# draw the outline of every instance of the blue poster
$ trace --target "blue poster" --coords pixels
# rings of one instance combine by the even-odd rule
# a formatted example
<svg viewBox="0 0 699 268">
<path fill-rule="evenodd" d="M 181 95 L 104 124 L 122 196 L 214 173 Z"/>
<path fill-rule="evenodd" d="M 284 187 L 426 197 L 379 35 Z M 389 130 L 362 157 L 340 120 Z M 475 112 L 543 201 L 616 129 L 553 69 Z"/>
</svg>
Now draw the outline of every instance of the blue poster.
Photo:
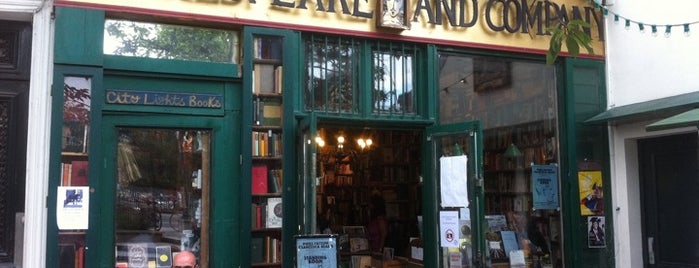
<svg viewBox="0 0 699 268">
<path fill-rule="evenodd" d="M 305 235 L 305 236 L 296 236 L 297 263 L 296 267 L 303 268 L 334 268 L 338 267 L 337 258 L 338 254 L 337 241 L 337 235 Z"/>
<path fill-rule="evenodd" d="M 532 179 L 533 209 L 559 209 L 558 186 L 557 165 L 532 165 Z"/>
</svg>

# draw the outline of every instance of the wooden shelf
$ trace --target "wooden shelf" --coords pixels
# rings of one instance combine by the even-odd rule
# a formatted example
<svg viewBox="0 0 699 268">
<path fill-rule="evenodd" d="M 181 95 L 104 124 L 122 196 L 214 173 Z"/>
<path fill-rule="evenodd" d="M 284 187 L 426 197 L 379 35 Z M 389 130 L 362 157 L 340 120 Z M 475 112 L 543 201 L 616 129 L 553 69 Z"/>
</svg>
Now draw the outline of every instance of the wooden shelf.
<svg viewBox="0 0 699 268">
<path fill-rule="evenodd" d="M 63 152 L 60 154 L 64 157 L 88 157 L 88 155 L 87 153 L 79 152 Z"/>
<path fill-rule="evenodd" d="M 284 40 L 282 36 L 253 34 L 250 43 L 252 47 L 251 56 L 252 72 L 245 75 L 251 79 L 252 103 L 253 101 L 251 135 L 252 140 L 251 159 L 253 164 L 251 181 L 254 189 L 251 195 L 252 222 L 250 228 L 251 247 L 250 251 L 252 264 L 242 264 L 249 267 L 282 267 L 282 234 L 280 209 L 283 202 L 283 180 L 284 175 L 282 171 L 283 129 L 282 123 L 284 119 L 283 114 L 284 63 L 282 60 Z"/>
<path fill-rule="evenodd" d="M 282 228 L 280 227 L 276 227 L 274 228 L 252 228 L 251 230 L 252 232 L 261 233 L 268 233 L 272 232 L 276 233 L 280 232 Z"/>
<path fill-rule="evenodd" d="M 253 61 L 254 64 L 262 64 L 277 65 L 281 65 L 282 63 L 282 61 L 278 59 L 270 59 L 258 58 L 254 58 Z"/>
<path fill-rule="evenodd" d="M 253 97 L 268 98 L 268 99 L 279 98 L 283 97 L 283 94 L 281 93 L 269 93 L 255 92 L 257 93 L 253 93 Z"/>
</svg>

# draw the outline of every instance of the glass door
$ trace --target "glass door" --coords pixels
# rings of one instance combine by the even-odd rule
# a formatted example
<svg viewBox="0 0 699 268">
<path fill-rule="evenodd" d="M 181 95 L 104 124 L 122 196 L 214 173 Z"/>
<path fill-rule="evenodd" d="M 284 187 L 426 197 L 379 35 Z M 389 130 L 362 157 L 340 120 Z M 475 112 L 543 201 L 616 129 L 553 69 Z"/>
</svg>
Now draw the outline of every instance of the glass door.
<svg viewBox="0 0 699 268">
<path fill-rule="evenodd" d="M 484 259 L 483 252 L 484 247 L 481 237 L 481 230 L 482 200 L 483 196 L 482 161 L 483 150 L 480 124 L 476 122 L 470 122 L 432 127 L 427 129 L 427 148 L 429 155 L 425 170 L 431 170 L 433 179 L 425 182 L 425 195 L 433 194 L 435 198 L 425 198 L 431 207 L 425 209 L 421 225 L 424 241 L 418 241 L 413 243 L 415 247 L 423 249 L 425 264 L 440 264 L 436 267 L 481 267 Z"/>
<path fill-rule="evenodd" d="M 101 267 L 171 267 L 175 256 L 184 251 L 192 252 L 201 268 L 209 266 L 210 218 L 210 187 L 213 175 L 212 150 L 215 146 L 213 136 L 217 134 L 216 126 L 197 122 L 216 122 L 216 120 L 203 120 L 192 117 L 170 116 L 148 116 L 148 120 L 135 116 L 107 116 L 103 131 L 103 142 L 105 150 L 103 178 L 99 187 L 101 194 L 99 198 L 102 215 L 99 223 L 101 238 L 99 260 Z"/>
</svg>

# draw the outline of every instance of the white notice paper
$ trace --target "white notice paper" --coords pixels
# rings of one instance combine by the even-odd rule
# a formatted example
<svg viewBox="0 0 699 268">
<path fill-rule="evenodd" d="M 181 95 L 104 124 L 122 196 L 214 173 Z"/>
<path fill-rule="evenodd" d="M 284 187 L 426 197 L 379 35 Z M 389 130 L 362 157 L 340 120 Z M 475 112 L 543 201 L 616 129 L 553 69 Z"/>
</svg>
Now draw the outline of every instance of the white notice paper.
<svg viewBox="0 0 699 268">
<path fill-rule="evenodd" d="M 526 263 L 525 259 L 524 252 L 523 250 L 514 250 L 509 253 L 510 261 L 510 267 L 526 267 Z"/>
<path fill-rule="evenodd" d="M 59 186 L 57 190 L 57 203 L 56 218 L 59 231 L 60 230 L 75 230 L 88 229 L 89 203 L 89 187 L 85 186 Z"/>
<path fill-rule="evenodd" d="M 468 207 L 467 174 L 467 166 L 468 160 L 466 155 L 457 156 L 440 157 L 440 172 L 441 206 L 446 207 Z"/>
<path fill-rule="evenodd" d="M 459 218 L 458 211 L 440 211 L 440 227 L 441 247 L 459 247 L 459 233 L 460 229 L 459 224 Z"/>
</svg>

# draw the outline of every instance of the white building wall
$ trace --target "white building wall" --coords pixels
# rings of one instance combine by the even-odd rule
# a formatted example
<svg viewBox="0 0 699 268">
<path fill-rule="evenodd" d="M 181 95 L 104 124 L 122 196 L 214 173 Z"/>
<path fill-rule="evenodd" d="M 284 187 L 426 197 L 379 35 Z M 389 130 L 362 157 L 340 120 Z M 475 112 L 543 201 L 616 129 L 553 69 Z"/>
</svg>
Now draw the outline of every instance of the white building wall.
<svg viewBox="0 0 699 268">
<path fill-rule="evenodd" d="M 692 0 L 674 0 L 662 1 L 640 0 L 612 0 L 610 5 L 606 7 L 609 11 L 605 18 L 606 36 L 607 93 L 609 108 L 642 102 L 692 92 L 699 90 L 699 78 L 696 74 L 699 69 L 699 22 L 699 2 Z M 620 124 L 610 126 L 610 151 L 614 216 L 615 251 L 615 266 L 619 268 L 630 268 L 643 267 L 643 248 L 647 242 L 642 241 L 642 228 L 637 150 L 637 139 L 696 131 L 696 127 L 654 132 L 647 132 L 644 126 L 657 120 L 648 121 Z M 690 23 L 690 32 L 688 36 L 684 33 L 683 23 Z M 672 26 L 670 36 L 665 35 L 667 24 L 679 26 Z M 653 36 L 651 25 L 657 24 L 657 34 Z M 645 31 L 641 32 L 638 24 L 643 22 Z M 626 19 L 631 20 L 628 29 L 625 27 Z M 619 20 L 615 23 L 615 14 L 619 15 Z"/>
<path fill-rule="evenodd" d="M 699 23 L 690 24 L 690 36 L 685 36 L 682 26 L 672 26 L 670 37 L 665 37 L 665 25 L 699 22 L 699 3 L 695 0 L 674 0 L 662 1 L 640 0 L 614 0 L 606 17 L 606 48 L 608 80 L 608 103 L 611 107 L 626 105 L 699 90 L 699 78 L 696 74 L 699 61 Z M 650 24 L 657 24 L 658 36 L 652 36 Z M 644 34 L 639 30 L 638 21 L 646 24 Z M 625 29 L 625 18 L 632 20 L 629 29 Z M 614 22 L 614 13 L 621 16 L 618 22 Z"/>
</svg>

